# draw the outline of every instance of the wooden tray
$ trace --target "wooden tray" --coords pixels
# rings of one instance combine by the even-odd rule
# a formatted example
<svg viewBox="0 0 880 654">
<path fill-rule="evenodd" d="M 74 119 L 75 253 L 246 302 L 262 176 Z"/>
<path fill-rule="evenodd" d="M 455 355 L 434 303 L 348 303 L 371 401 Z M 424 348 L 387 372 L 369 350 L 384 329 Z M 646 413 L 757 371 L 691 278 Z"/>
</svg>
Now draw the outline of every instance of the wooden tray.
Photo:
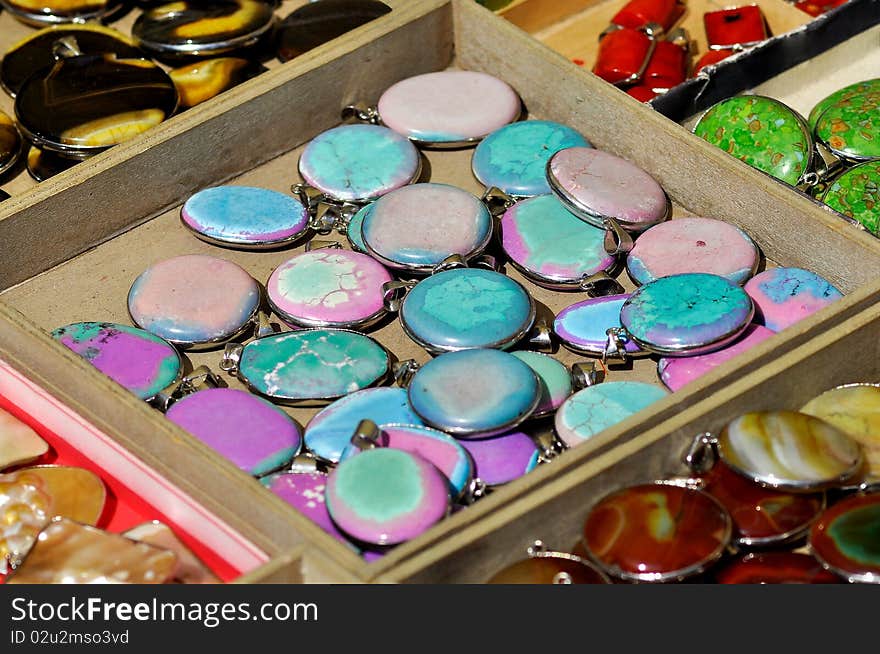
<svg viewBox="0 0 880 654">
<path fill-rule="evenodd" d="M 873 304 L 877 296 L 869 286 L 880 274 L 880 242 L 706 143 L 558 55 L 471 0 L 393 0 L 394 12 L 241 86 L 0 205 L 0 285 L 2 301 L 0 351 L 15 367 L 48 384 L 46 388 L 101 424 L 112 437 L 133 445 L 138 456 L 163 463 L 163 472 L 186 489 L 197 489 L 216 513 L 277 552 L 307 544 L 300 564 L 306 580 L 371 580 L 394 572 L 402 562 L 494 524 L 502 507 L 539 491 L 559 492 L 556 480 L 600 453 L 712 397 L 734 379 Z M 510 82 L 521 93 L 530 116 L 556 120 L 580 129 L 596 146 L 631 159 L 654 175 L 669 193 L 678 214 L 691 213 L 727 220 L 745 229 L 761 247 L 769 264 L 810 268 L 834 282 L 848 297 L 645 411 L 450 518 L 370 565 L 237 469 L 47 337 L 44 331 L 75 320 L 127 320 L 125 298 L 130 282 L 151 262 L 182 253 L 206 252 L 237 261 L 261 281 L 294 251 L 247 253 L 216 249 L 193 238 L 179 225 L 178 206 L 195 190 L 231 180 L 285 191 L 295 180 L 299 146 L 338 122 L 340 108 L 354 101 L 373 102 L 395 80 L 451 66 L 490 72 Z M 480 191 L 469 171 L 470 150 L 428 152 L 432 179 Z M 427 358 L 392 321 L 373 334 L 400 357 Z M 554 313 L 584 296 L 547 292 L 527 283 L 537 299 Z M 619 377 L 657 382 L 653 362 L 642 361 Z M 193 364 L 208 363 L 216 369 L 220 354 L 216 352 L 191 355 Z M 247 490 L 234 495 L 223 490 L 217 479 Z M 290 413 L 304 424 L 313 412 L 297 408 Z M 560 360 L 571 362 L 574 356 L 560 351 Z"/>
</svg>

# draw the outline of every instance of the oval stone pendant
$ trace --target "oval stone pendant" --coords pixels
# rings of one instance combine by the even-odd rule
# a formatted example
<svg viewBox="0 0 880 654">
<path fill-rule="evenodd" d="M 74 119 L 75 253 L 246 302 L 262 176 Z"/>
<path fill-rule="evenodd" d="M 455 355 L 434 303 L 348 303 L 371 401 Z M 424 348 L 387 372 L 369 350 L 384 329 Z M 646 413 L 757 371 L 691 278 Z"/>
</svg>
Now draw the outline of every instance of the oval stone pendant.
<svg viewBox="0 0 880 654">
<path fill-rule="evenodd" d="M 760 258 L 758 248 L 749 236 L 736 226 L 718 220 L 696 217 L 685 217 L 659 224 L 649 229 L 638 238 L 633 248 L 627 256 L 627 270 L 631 278 L 636 284 L 641 285 L 662 277 L 683 273 L 708 273 L 721 276 L 741 286 L 756 272 Z"/>
<path fill-rule="evenodd" d="M 377 107 L 382 123 L 420 145 L 431 147 L 459 147 L 474 144 L 501 127 L 518 119 L 522 110 L 520 97 L 507 83 L 486 73 L 456 70 L 428 73 L 404 79 L 388 88 L 380 97 Z"/>
<path fill-rule="evenodd" d="M 467 260 L 481 253 L 489 243 L 493 232 L 493 221 L 488 209 L 478 198 L 463 190 L 446 184 L 419 183 L 391 191 L 376 201 L 362 223 L 362 236 L 367 252 L 381 263 L 396 270 L 419 274 L 428 274 L 447 257 L 457 253 Z"/>
<path fill-rule="evenodd" d="M 588 440 L 602 431 L 619 423 L 654 403 L 664 399 L 668 394 L 665 390 L 657 386 L 641 382 L 608 382 L 589 387 L 577 392 L 566 400 L 556 413 L 554 424 L 557 435 L 562 442 L 569 447 L 574 447 Z"/>
<path fill-rule="evenodd" d="M 218 57 L 172 69 L 169 74 L 178 92 L 180 109 L 190 108 L 208 100 L 231 88 L 268 70 L 260 64 L 247 59 L 232 57 Z"/>
<path fill-rule="evenodd" d="M 26 80 L 16 96 L 15 115 L 25 136 L 36 146 L 73 157 L 83 158 L 135 137 L 171 116 L 177 108 L 178 96 L 171 78 L 158 66 L 144 59 L 119 59 L 112 55 L 80 55 L 56 61 L 51 68 L 43 69 Z"/>
<path fill-rule="evenodd" d="M 363 543 L 385 546 L 398 544 L 415 538 L 445 517 L 450 509 L 451 501 L 448 482 L 436 468 L 420 456 L 396 449 L 380 448 L 363 452 L 341 463 L 330 473 L 327 484 L 326 501 L 331 518 L 343 532 Z"/>
<path fill-rule="evenodd" d="M 611 270 L 617 262 L 616 257 L 605 250 L 605 231 L 581 220 L 573 214 L 553 195 L 540 195 L 516 203 L 505 212 L 501 220 L 501 239 L 502 247 L 514 266 L 524 275 L 537 284 L 547 288 L 562 290 L 578 290 L 590 275 Z"/>
<path fill-rule="evenodd" d="M 754 314 L 753 302 L 742 288 L 726 279 L 715 275 L 700 273 L 687 273 L 660 278 L 641 287 L 624 303 L 620 313 L 621 324 L 636 344 L 648 351 L 669 356 L 691 356 L 715 351 L 733 342 L 746 329 Z"/>
<path fill-rule="evenodd" d="M 314 2 L 299 7 L 287 16 L 280 24 L 277 31 L 277 56 L 283 63 L 334 39 L 343 34 L 390 12 L 391 8 L 381 2 L 374 0 L 323 0 L 319 3 Z"/>
<path fill-rule="evenodd" d="M 284 412 L 265 400 L 242 390 L 224 388 L 208 388 L 184 397 L 173 404 L 165 414 L 168 419 L 187 431 L 249 474 L 259 476 L 275 471 L 289 463 L 299 453 L 302 437 L 300 426 Z"/>
<path fill-rule="evenodd" d="M 33 429 L 5 411 L 0 408 L 0 470 L 34 462 L 49 451 L 49 445 Z"/>
<path fill-rule="evenodd" d="M 838 502 L 823 513 L 812 527 L 809 537 L 809 545 L 814 555 L 828 568 L 848 581 L 862 583 L 880 583 L 880 552 L 877 547 L 878 541 L 877 530 L 880 523 L 880 493 L 851 496 Z"/>
<path fill-rule="evenodd" d="M 51 333 L 52 337 L 90 363 L 103 373 L 142 399 L 149 401 L 181 378 L 183 365 L 180 355 L 170 343 L 147 331 L 129 326 L 110 323 L 84 322 L 71 324 L 56 329 Z"/>
<path fill-rule="evenodd" d="M 68 42 L 83 54 L 96 55 L 111 53 L 122 59 L 144 58 L 145 54 L 132 39 L 121 32 L 99 24 L 85 23 L 51 26 L 33 33 L 7 51 L 0 62 L 0 85 L 13 98 L 27 79 L 36 72 L 51 66 L 55 63 L 54 49 L 60 43 Z"/>
<path fill-rule="evenodd" d="M 846 161 L 855 162 L 869 161 L 880 158 L 880 90 L 870 93 L 858 95 L 841 100 L 825 109 L 818 118 L 814 130 L 815 137 L 836 156 Z"/>
<path fill-rule="evenodd" d="M 718 453 L 722 460 L 736 472 L 767 487 L 798 492 L 814 491 L 843 484 L 859 472 L 863 459 L 858 443 L 832 425 L 812 416 L 790 411 L 764 411 L 744 414 L 725 425 L 718 438 Z"/>
<path fill-rule="evenodd" d="M 700 118 L 694 128 L 694 134 L 713 144 L 755 168 L 791 185 L 797 185 L 812 167 L 814 144 L 810 131 L 802 117 L 796 112 L 778 100 L 758 95 L 748 95 L 729 98 L 714 105 Z"/>
<path fill-rule="evenodd" d="M 371 326 L 385 315 L 383 285 L 393 280 L 383 266 L 370 257 L 356 252 L 328 248 L 297 254 L 274 270 L 267 283 L 268 300 L 274 312 L 286 323 L 303 327 L 337 327 L 361 329 Z"/>
<path fill-rule="evenodd" d="M 667 219 L 670 209 L 669 200 L 661 187 L 648 173 L 629 161 L 606 152 L 586 147 L 574 147 L 561 150 L 551 157 L 547 166 L 547 178 L 551 189 L 568 209 L 582 220 L 607 230 L 610 219 L 629 232 L 640 232 Z"/>
<path fill-rule="evenodd" d="M 656 582 L 679 581 L 704 571 L 723 555 L 731 539 L 732 527 L 730 516 L 719 502 L 706 493 L 681 486 L 656 483 L 632 486 L 608 495 L 599 501 L 589 513 L 584 526 L 584 543 L 589 554 L 609 575 L 626 580 Z"/>
<path fill-rule="evenodd" d="M 23 144 L 21 136 L 12 119 L 5 113 L 0 110 L 0 176 L 14 166 L 18 160 L 23 148 Z"/>
<path fill-rule="evenodd" d="M 299 171 L 306 183 L 322 192 L 331 200 L 360 203 L 371 201 L 391 191 L 411 183 L 418 179 L 421 169 L 421 157 L 412 143 L 392 130 L 381 126 L 356 124 L 340 126 L 321 133 L 308 143 L 300 156 Z"/>
<path fill-rule="evenodd" d="M 574 386 L 571 373 L 566 366 L 551 356 L 538 352 L 524 350 L 510 353 L 527 364 L 538 377 L 541 395 L 539 403 L 529 418 L 536 419 L 552 414 L 572 394 Z"/>
<path fill-rule="evenodd" d="M 744 287 L 756 307 L 755 319 L 774 332 L 778 332 L 802 320 L 816 312 L 832 304 L 843 296 L 840 291 L 819 275 L 809 271 L 797 268 L 772 268 L 757 275 L 748 281 Z"/>
<path fill-rule="evenodd" d="M 468 452 L 460 443 L 447 434 L 427 427 L 406 425 L 385 425 L 379 432 L 378 439 L 374 446 L 397 449 L 416 454 L 433 464 L 449 481 L 453 499 L 462 498 L 469 489 L 474 476 L 474 465 Z M 341 462 L 361 452 L 357 446 L 352 443 L 343 451 Z"/>
<path fill-rule="evenodd" d="M 220 345 L 243 333 L 253 322 L 258 312 L 261 299 L 261 287 L 244 269 L 232 262 L 205 255 L 183 255 L 155 263 L 142 273 L 133 283 L 128 296 L 128 310 L 135 324 L 181 347 L 208 347 Z"/>
<path fill-rule="evenodd" d="M 658 373 L 662 382 L 672 391 L 678 391 L 686 385 L 773 336 L 775 332 L 759 325 L 751 324 L 746 329 L 741 337 L 732 344 L 719 350 L 707 354 L 683 357 L 662 357 L 658 363 Z"/>
<path fill-rule="evenodd" d="M 224 0 L 208 2 L 186 0 L 182 2 L 174 2 L 147 9 L 138 17 L 132 28 L 132 35 L 144 50 L 157 57 L 173 58 L 222 54 L 256 45 L 264 35 L 268 34 L 274 25 L 273 3 L 253 0 Z"/>
<path fill-rule="evenodd" d="M 867 463 L 868 473 L 873 478 L 880 479 L 880 386 L 868 384 L 854 384 L 834 388 L 813 399 L 801 408 L 801 412 L 822 419 L 844 432 L 859 443 Z"/>
<path fill-rule="evenodd" d="M 317 401 L 329 401 L 379 383 L 387 376 L 390 366 L 389 353 L 373 339 L 357 332 L 335 329 L 310 329 L 262 337 L 243 346 L 237 366 L 237 375 L 251 390 L 277 402 L 292 403 L 310 400 Z"/>
<path fill-rule="evenodd" d="M 87 21 L 103 19 L 119 9 L 122 3 L 117 0 L 40 0 L 36 2 L 32 0 L 0 0 L 0 5 L 13 16 L 25 23 L 34 26 L 39 26 L 70 22 L 83 23 Z"/>
<path fill-rule="evenodd" d="M 558 313 L 554 321 L 553 331 L 565 347 L 575 352 L 592 356 L 602 356 L 606 351 L 608 343 L 607 330 L 620 328 L 620 311 L 630 294 L 622 294 L 594 298 L 570 305 Z M 626 340 L 625 347 L 628 356 L 643 353 L 639 346 L 631 340 Z"/>
<path fill-rule="evenodd" d="M 350 246 L 355 251 L 361 253 L 368 253 L 367 249 L 363 239 L 362 228 L 363 223 L 367 215 L 372 211 L 373 202 L 362 207 L 351 217 L 346 226 L 346 236 Z"/>
<path fill-rule="evenodd" d="M 491 584 L 604 584 L 611 583 L 604 574 L 583 558 L 567 553 L 543 551 L 539 553 L 533 552 L 530 547 L 529 558 L 513 563 L 492 576 L 486 583 Z"/>
<path fill-rule="evenodd" d="M 401 326 L 408 336 L 431 353 L 436 353 L 475 348 L 494 348 L 505 349 L 512 346 L 528 333 L 534 322 L 536 310 L 532 298 L 518 282 L 498 272 L 474 268 L 443 271 L 421 280 L 405 297 L 400 309 Z"/>
<path fill-rule="evenodd" d="M 515 430 L 504 434 L 486 438 L 472 438 L 462 440 L 462 444 L 474 461 L 476 477 L 490 489 L 509 483 L 527 474 L 536 468 L 540 462 L 540 450 L 532 438 L 523 432 Z"/>
<path fill-rule="evenodd" d="M 277 247 L 295 242 L 307 233 L 309 220 L 308 210 L 298 199 L 269 189 L 232 185 L 207 188 L 191 196 L 181 208 L 181 222 L 200 239 L 213 244 L 244 249 L 259 249 Z"/>
<path fill-rule="evenodd" d="M 425 423 L 460 438 L 495 435 L 508 431 L 530 416 L 537 407 L 541 396 L 538 378 L 529 366 L 508 353 L 489 349 L 474 349 L 443 354 L 423 365 L 414 375 L 408 387 L 408 395 L 411 406 Z"/>
<path fill-rule="evenodd" d="M 819 119 L 826 110 L 831 107 L 859 96 L 880 94 L 880 79 L 872 79 L 855 83 L 838 90 L 829 95 L 815 105 L 810 112 L 808 119 L 808 123 L 811 131 L 814 130 Z"/>
<path fill-rule="evenodd" d="M 477 145 L 472 158 L 472 167 L 475 177 L 487 188 L 497 188 L 514 197 L 529 197 L 550 193 L 551 189 L 547 180 L 546 171 L 548 161 L 557 151 L 571 147 L 590 147 L 589 142 L 579 133 L 565 125 L 549 121 L 527 120 L 507 125 L 491 133 Z"/>
<path fill-rule="evenodd" d="M 837 177 L 833 181 L 822 194 L 819 199 L 832 209 L 856 221 L 876 236 L 880 236 L 880 162 L 867 162 L 848 169 Z"/>
<path fill-rule="evenodd" d="M 768 552 L 750 553 L 723 566 L 713 575 L 716 582 L 723 584 L 813 584 L 842 583 L 841 579 L 827 570 L 813 557 L 806 554 L 790 552 L 770 551 Z"/>
</svg>

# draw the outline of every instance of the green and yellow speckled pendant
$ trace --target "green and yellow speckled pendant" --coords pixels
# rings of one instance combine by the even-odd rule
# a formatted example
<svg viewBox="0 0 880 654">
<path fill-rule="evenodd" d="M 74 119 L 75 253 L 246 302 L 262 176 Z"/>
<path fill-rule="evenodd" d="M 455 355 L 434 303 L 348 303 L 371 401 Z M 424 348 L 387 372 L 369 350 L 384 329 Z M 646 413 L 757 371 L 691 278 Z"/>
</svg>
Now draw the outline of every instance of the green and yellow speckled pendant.
<svg viewBox="0 0 880 654">
<path fill-rule="evenodd" d="M 824 110 L 817 120 L 814 132 L 816 139 L 824 145 L 836 156 L 847 161 L 861 162 L 880 158 L 880 89 L 875 90 L 841 100 Z"/>
<path fill-rule="evenodd" d="M 876 236 L 880 236 L 880 160 L 860 164 L 844 172 L 831 182 L 819 199 L 837 212 L 855 220 Z"/>
<path fill-rule="evenodd" d="M 756 95 L 731 97 L 714 105 L 700 119 L 694 128 L 694 133 L 755 168 L 791 185 L 798 185 L 810 170 L 813 162 L 814 142 L 805 121 L 797 112 L 775 99 Z"/>
</svg>

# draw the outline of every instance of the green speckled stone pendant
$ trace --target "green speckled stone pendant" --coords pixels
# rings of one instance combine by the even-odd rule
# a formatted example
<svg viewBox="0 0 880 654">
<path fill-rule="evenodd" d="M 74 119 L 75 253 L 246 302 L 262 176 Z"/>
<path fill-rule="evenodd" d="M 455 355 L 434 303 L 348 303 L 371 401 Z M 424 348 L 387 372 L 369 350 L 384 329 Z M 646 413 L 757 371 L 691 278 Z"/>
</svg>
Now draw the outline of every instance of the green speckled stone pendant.
<svg viewBox="0 0 880 654">
<path fill-rule="evenodd" d="M 874 235 L 880 236 L 880 162 L 866 162 L 844 172 L 835 179 L 822 194 L 819 199 L 834 210 L 858 222 Z"/>
<path fill-rule="evenodd" d="M 830 107 L 860 95 L 880 93 L 880 79 L 872 79 L 855 83 L 834 92 L 816 104 L 810 112 L 808 119 L 808 123 L 811 130 L 815 129 L 817 123 L 822 114 Z"/>
<path fill-rule="evenodd" d="M 814 131 L 815 137 L 836 156 L 847 161 L 866 161 L 880 158 L 880 89 L 875 91 L 854 96 L 840 101 L 830 106 L 818 117 Z"/>
<path fill-rule="evenodd" d="M 694 128 L 694 133 L 755 168 L 793 186 L 802 182 L 804 177 L 811 169 L 813 161 L 814 143 L 805 121 L 797 112 L 775 99 L 756 95 L 731 97 L 714 105 L 700 119 Z"/>
</svg>

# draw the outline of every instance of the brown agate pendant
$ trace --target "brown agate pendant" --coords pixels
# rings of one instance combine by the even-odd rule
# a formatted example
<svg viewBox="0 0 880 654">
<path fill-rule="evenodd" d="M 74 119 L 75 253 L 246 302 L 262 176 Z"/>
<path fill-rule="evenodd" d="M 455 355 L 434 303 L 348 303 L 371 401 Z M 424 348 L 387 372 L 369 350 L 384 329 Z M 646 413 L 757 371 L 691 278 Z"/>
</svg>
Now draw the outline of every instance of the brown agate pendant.
<svg viewBox="0 0 880 654">
<path fill-rule="evenodd" d="M 245 59 L 230 57 L 221 57 L 198 62 L 174 69 L 169 74 L 178 91 L 180 109 L 190 108 L 210 99 L 231 88 L 267 70 L 263 65 Z"/>
<path fill-rule="evenodd" d="M 123 3 L 118 0 L 0 0 L 0 5 L 14 17 L 30 25 L 37 26 L 52 24 L 98 20 L 108 17 L 114 12 L 120 9 Z"/>
<path fill-rule="evenodd" d="M 0 176 L 15 165 L 19 157 L 22 150 L 22 140 L 18 130 L 10 117 L 2 111 L 0 111 Z"/>
<path fill-rule="evenodd" d="M 27 171 L 34 180 L 38 182 L 44 181 L 72 167 L 80 161 L 80 160 L 62 156 L 57 153 L 45 151 L 33 146 L 28 151 L 26 163 Z"/>
<path fill-rule="evenodd" d="M 284 19 L 279 26 L 277 40 L 277 56 L 282 61 L 287 61 L 327 42 L 347 32 L 390 12 L 391 8 L 381 2 L 374 0 L 322 0 L 299 7 Z"/>
</svg>

